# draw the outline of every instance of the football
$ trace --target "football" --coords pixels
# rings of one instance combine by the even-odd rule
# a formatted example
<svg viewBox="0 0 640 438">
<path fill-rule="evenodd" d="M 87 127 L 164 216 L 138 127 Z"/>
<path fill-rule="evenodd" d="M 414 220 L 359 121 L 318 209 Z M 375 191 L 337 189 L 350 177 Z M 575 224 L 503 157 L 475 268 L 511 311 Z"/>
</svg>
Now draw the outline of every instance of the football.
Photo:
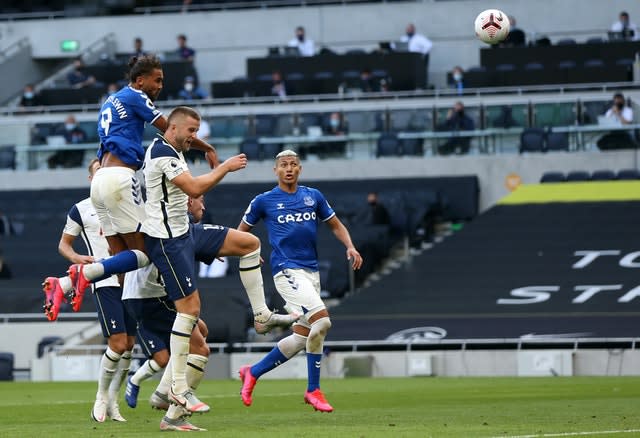
<svg viewBox="0 0 640 438">
<path fill-rule="evenodd" d="M 489 44 L 495 44 L 504 40 L 508 35 L 510 28 L 510 24 L 508 16 L 502 11 L 495 9 L 489 9 L 479 13 L 475 20 L 475 32 L 477 37 L 482 41 Z"/>
</svg>

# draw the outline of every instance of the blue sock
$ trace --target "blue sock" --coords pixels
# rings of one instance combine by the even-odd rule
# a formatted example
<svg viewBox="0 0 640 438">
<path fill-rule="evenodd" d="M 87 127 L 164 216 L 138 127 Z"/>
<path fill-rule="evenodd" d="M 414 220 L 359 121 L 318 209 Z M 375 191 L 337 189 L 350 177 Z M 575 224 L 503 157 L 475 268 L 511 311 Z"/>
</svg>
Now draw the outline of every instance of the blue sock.
<svg viewBox="0 0 640 438">
<path fill-rule="evenodd" d="M 307 391 L 311 392 L 320 387 L 319 381 L 320 381 L 321 362 L 322 358 L 322 354 L 307 353 L 308 375 L 308 386 Z"/>
<path fill-rule="evenodd" d="M 130 250 L 125 250 L 109 258 L 105 259 L 100 262 L 103 266 L 104 270 L 104 275 L 92 281 L 95 282 L 109 277 L 114 274 L 124 273 L 138 269 L 138 260 L 136 254 Z"/>
<path fill-rule="evenodd" d="M 276 345 L 263 359 L 256 364 L 252 366 L 250 370 L 252 375 L 257 378 L 280 365 L 288 360 L 282 353 Z"/>
</svg>

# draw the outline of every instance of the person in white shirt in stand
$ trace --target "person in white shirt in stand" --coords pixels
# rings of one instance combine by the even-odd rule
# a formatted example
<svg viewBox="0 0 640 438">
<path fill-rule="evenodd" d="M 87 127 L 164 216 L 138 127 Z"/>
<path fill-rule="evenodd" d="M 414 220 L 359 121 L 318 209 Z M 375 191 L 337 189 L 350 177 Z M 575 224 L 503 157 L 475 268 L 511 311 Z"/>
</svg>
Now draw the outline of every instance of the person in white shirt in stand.
<svg viewBox="0 0 640 438">
<path fill-rule="evenodd" d="M 297 47 L 301 56 L 315 56 L 315 48 L 313 40 L 306 38 L 305 34 L 305 30 L 303 26 L 298 26 L 295 30 L 296 37 L 289 41 L 288 47 Z"/>
<path fill-rule="evenodd" d="M 414 23 L 409 23 L 406 28 L 406 33 L 399 40 L 408 44 L 407 48 L 409 52 L 420 53 L 423 55 L 425 64 L 425 85 L 428 85 L 428 77 L 429 55 L 433 45 L 432 41 L 430 40 L 424 35 L 420 33 L 416 33 L 416 29 Z"/>
<path fill-rule="evenodd" d="M 631 40 L 636 41 L 640 40 L 640 34 L 635 23 L 630 22 L 630 18 L 628 13 L 626 11 L 622 11 L 619 15 L 619 20 L 613 23 L 610 30 L 613 32 L 620 32 L 625 40 Z"/>
<path fill-rule="evenodd" d="M 416 33 L 416 29 L 414 23 L 409 23 L 406 28 L 406 33 L 400 39 L 400 41 L 408 43 L 408 51 L 413 52 L 420 53 L 426 56 L 428 55 L 433 46 L 433 42 L 424 35 L 420 33 Z"/>
<path fill-rule="evenodd" d="M 629 124 L 633 123 L 633 118 L 634 116 L 632 108 L 626 104 L 625 96 L 621 93 L 616 93 L 613 97 L 613 105 L 609 108 L 605 114 L 605 116 L 609 118 L 613 118 L 617 120 L 622 124 Z"/>
</svg>

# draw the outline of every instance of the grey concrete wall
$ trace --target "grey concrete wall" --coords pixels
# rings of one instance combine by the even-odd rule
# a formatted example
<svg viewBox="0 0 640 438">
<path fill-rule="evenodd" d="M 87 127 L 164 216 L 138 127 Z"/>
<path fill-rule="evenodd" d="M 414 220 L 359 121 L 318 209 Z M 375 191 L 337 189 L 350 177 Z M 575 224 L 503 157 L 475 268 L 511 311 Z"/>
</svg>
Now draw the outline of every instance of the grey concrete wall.
<svg viewBox="0 0 640 438">
<path fill-rule="evenodd" d="M 135 36 L 144 38 L 146 50 L 165 51 L 176 47 L 176 34 L 184 32 L 189 38 L 189 44 L 197 50 L 196 67 L 205 81 L 230 79 L 245 73 L 245 58 L 265 55 L 269 46 L 284 45 L 293 35 L 293 27 L 299 24 L 306 27 L 308 36 L 316 41 L 318 47 L 325 45 L 340 52 L 349 48 L 374 48 L 380 40 L 395 40 L 402 34 L 407 23 L 413 20 L 418 30 L 434 41 L 431 63 L 432 82 L 443 83 L 445 71 L 458 64 L 467 67 L 479 64 L 479 49 L 484 46 L 474 38 L 473 22 L 477 14 L 488 5 L 472 0 L 437 2 L 427 0 L 423 2 L 326 6 L 170 14 L 21 21 L 3 23 L 0 29 L 6 41 L 28 35 L 34 48 L 33 55 L 37 58 L 50 58 L 70 56 L 60 52 L 59 45 L 62 39 L 78 39 L 82 49 L 108 33 L 114 33 L 119 51 L 130 51 Z M 530 35 L 547 34 L 553 39 L 574 36 L 580 41 L 592 36 L 604 36 L 620 10 L 626 9 L 635 22 L 640 21 L 640 3 L 626 0 L 495 0 L 491 5 L 517 17 L 519 26 Z M 577 20 L 575 14 L 577 10 L 589 10 Z"/>
</svg>

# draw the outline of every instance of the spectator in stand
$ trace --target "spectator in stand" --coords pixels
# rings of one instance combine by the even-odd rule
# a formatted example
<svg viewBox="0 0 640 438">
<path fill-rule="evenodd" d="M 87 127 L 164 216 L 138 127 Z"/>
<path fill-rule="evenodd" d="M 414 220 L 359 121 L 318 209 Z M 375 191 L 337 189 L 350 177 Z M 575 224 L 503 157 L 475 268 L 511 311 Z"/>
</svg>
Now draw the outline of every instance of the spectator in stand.
<svg viewBox="0 0 640 438">
<path fill-rule="evenodd" d="M 52 169 L 60 166 L 66 168 L 81 167 L 84 156 L 84 150 L 58 150 L 53 155 L 48 158 L 48 166 Z M 63 136 L 67 144 L 79 144 L 87 142 L 87 134 L 78 126 L 75 118 L 73 115 L 69 115 L 66 119 L 64 125 L 57 130 L 56 133 Z"/>
<path fill-rule="evenodd" d="M 287 97 L 286 85 L 283 79 L 280 71 L 276 70 L 272 72 L 272 82 L 271 95 L 278 97 L 282 101 L 286 101 Z"/>
<path fill-rule="evenodd" d="M 12 273 L 8 265 L 1 252 L 0 253 L 0 279 L 8 279 L 12 278 Z"/>
<path fill-rule="evenodd" d="M 305 29 L 302 25 L 295 28 L 295 38 L 289 41 L 288 47 L 297 47 L 299 52 L 301 56 L 315 56 L 315 48 L 313 40 L 306 38 L 305 33 Z"/>
<path fill-rule="evenodd" d="M 101 104 L 109 97 L 113 95 L 119 91 L 120 87 L 115 83 L 111 83 L 107 86 L 107 90 L 105 94 L 105 95 L 102 96 L 99 103 Z"/>
<path fill-rule="evenodd" d="M 193 62 L 195 57 L 195 50 L 187 46 L 187 38 L 185 34 L 181 34 L 177 36 L 178 47 L 176 51 L 182 60 Z"/>
<path fill-rule="evenodd" d="M 370 92 L 379 91 L 379 83 L 378 85 L 373 77 L 370 68 L 364 68 L 360 73 L 359 87 L 361 91 L 366 92 Z"/>
<path fill-rule="evenodd" d="M 611 27 L 612 32 L 620 32 L 625 40 L 631 40 L 635 41 L 640 40 L 640 35 L 637 28 L 636 24 L 631 22 L 629 15 L 626 11 L 622 11 L 619 15 L 619 20 L 613 23 Z"/>
<path fill-rule="evenodd" d="M 615 93 L 613 97 L 613 104 L 604 115 L 607 118 L 613 120 L 613 124 L 624 125 L 629 125 L 633 123 L 634 119 L 634 114 L 632 108 L 628 105 L 624 96 L 622 93 Z M 637 146 L 630 132 L 617 130 L 608 133 L 604 135 L 597 141 L 597 145 L 600 150 L 623 149 L 635 148 Z"/>
<path fill-rule="evenodd" d="M 184 81 L 183 88 L 180 90 L 178 95 L 180 99 L 190 101 L 204 99 L 208 97 L 207 91 L 196 85 L 194 76 L 186 76 Z"/>
<path fill-rule="evenodd" d="M 323 134 L 326 136 L 345 136 L 348 132 L 348 128 L 345 120 L 341 112 L 332 112 L 329 116 L 328 120 L 323 128 Z M 338 141 L 324 142 L 318 146 L 320 149 L 319 154 L 322 156 L 344 156 L 346 149 L 347 142 L 343 140 L 336 140 Z"/>
<path fill-rule="evenodd" d="M 426 74 L 425 72 L 425 78 L 428 82 L 428 78 L 429 54 L 434 44 L 424 35 L 416 32 L 415 24 L 409 23 L 406 28 L 406 33 L 400 39 L 400 41 L 408 43 L 408 49 L 410 52 L 421 53 L 424 57 Z"/>
<path fill-rule="evenodd" d="M 509 16 L 510 31 L 506 39 L 502 42 L 497 45 L 500 47 L 522 47 L 526 45 L 526 36 L 525 32 L 521 29 L 517 27 L 516 20 L 514 16 Z"/>
<path fill-rule="evenodd" d="M 463 95 L 463 90 L 465 86 L 464 81 L 464 70 L 459 66 L 455 66 L 452 70 L 449 84 L 451 88 L 456 89 L 458 95 Z"/>
<path fill-rule="evenodd" d="M 134 48 L 132 53 L 131 56 L 138 58 L 139 58 L 148 54 L 147 53 L 143 48 L 143 42 L 142 38 L 138 37 L 137 36 L 134 40 Z"/>
<path fill-rule="evenodd" d="M 98 86 L 99 84 L 94 76 L 86 74 L 84 70 L 85 66 L 83 60 L 79 57 L 74 60 L 73 65 L 72 71 L 68 73 L 67 78 L 69 85 L 73 88 L 77 89 L 86 87 L 91 86 Z"/>
<path fill-rule="evenodd" d="M 434 44 L 424 35 L 420 33 L 416 33 L 416 29 L 414 23 L 409 23 L 406 28 L 406 31 L 405 35 L 401 36 L 400 41 L 408 43 L 408 50 L 411 52 L 421 53 L 426 57 L 430 52 Z"/>
<path fill-rule="evenodd" d="M 23 90 L 23 94 L 20 101 L 19 106 L 24 108 L 42 106 L 41 98 L 35 91 L 34 84 L 26 84 Z"/>
<path fill-rule="evenodd" d="M 374 191 L 370 191 L 367 195 L 367 207 L 363 211 L 360 218 L 356 222 L 368 225 L 390 225 L 391 221 L 389 213 L 387 209 L 379 200 L 378 193 Z"/>
<path fill-rule="evenodd" d="M 446 121 L 439 126 L 439 130 L 456 132 L 474 130 L 475 128 L 475 123 L 469 116 L 465 114 L 464 105 L 461 101 L 457 101 L 454 105 L 448 112 Z M 449 155 L 453 153 L 460 155 L 468 152 L 470 147 L 471 137 L 465 136 L 454 135 L 442 145 L 438 147 L 438 152 L 442 155 Z"/>
</svg>

